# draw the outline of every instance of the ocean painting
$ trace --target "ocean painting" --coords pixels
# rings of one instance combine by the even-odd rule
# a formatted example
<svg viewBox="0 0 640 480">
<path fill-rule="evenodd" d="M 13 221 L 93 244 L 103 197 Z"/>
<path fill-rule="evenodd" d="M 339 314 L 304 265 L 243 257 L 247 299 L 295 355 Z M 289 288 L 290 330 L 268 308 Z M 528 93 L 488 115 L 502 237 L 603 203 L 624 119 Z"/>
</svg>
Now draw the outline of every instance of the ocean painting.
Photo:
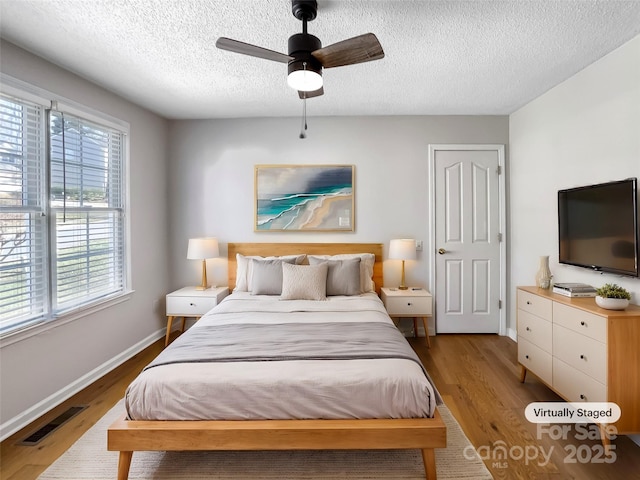
<svg viewBox="0 0 640 480">
<path fill-rule="evenodd" d="M 257 165 L 255 169 L 255 194 L 256 210 L 255 231 L 354 231 L 354 167 L 343 165 Z"/>
</svg>

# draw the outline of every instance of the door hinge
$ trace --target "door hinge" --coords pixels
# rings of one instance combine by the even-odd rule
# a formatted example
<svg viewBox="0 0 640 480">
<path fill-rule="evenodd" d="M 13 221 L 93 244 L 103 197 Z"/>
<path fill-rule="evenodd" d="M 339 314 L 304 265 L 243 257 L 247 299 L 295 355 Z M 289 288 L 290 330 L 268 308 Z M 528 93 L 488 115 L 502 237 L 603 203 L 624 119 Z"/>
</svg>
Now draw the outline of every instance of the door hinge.
<svg viewBox="0 0 640 480">
<path fill-rule="evenodd" d="M 502 170 L 501 165 L 498 165 L 496 171 L 497 174 L 500 175 L 502 174 Z"/>
<path fill-rule="evenodd" d="M 497 234 L 498 242 L 502 242 L 502 233 L 499 233 Z"/>
<path fill-rule="evenodd" d="M 502 307 L 502 300 L 498 300 L 498 309 L 501 309 Z"/>
</svg>

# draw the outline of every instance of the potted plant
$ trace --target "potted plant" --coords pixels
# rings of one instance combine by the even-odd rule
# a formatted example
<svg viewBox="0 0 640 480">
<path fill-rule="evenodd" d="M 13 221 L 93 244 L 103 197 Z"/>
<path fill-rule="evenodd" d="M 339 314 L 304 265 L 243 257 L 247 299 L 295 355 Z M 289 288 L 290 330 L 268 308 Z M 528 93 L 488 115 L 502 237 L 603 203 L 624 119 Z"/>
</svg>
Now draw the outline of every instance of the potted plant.
<svg viewBox="0 0 640 480">
<path fill-rule="evenodd" d="M 613 310 L 623 310 L 628 306 L 631 296 L 627 290 L 615 284 L 611 284 L 607 283 L 596 290 L 596 298 L 595 298 L 597 305 L 603 308 Z"/>
</svg>

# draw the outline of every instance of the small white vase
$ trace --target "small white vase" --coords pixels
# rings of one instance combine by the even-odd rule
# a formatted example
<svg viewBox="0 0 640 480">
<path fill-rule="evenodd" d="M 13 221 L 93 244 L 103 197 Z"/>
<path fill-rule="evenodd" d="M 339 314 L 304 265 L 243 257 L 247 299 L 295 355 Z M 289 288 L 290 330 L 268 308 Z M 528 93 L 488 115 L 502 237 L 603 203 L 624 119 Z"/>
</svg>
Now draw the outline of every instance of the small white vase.
<svg viewBox="0 0 640 480">
<path fill-rule="evenodd" d="M 550 288 L 552 275 L 549 266 L 549 256 L 541 256 L 539 259 L 539 268 L 536 274 L 536 284 L 538 288 L 546 289 Z"/>
<path fill-rule="evenodd" d="M 629 299 L 611 298 L 607 298 L 599 296 L 595 297 L 596 304 L 602 308 L 612 310 L 624 310 L 629 304 Z"/>
</svg>

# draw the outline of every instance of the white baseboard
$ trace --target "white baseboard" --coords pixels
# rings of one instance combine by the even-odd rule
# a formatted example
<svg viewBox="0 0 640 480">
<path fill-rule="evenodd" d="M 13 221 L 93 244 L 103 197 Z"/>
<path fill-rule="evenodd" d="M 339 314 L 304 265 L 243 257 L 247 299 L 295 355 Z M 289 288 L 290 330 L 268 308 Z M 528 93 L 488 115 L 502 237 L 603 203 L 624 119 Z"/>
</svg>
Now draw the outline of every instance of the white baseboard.
<svg viewBox="0 0 640 480">
<path fill-rule="evenodd" d="M 3 423 L 0 427 L 1 434 L 0 441 L 4 440 L 11 435 L 28 425 L 72 396 L 90 385 L 126 361 L 152 344 L 159 339 L 165 337 L 166 329 L 163 328 L 152 334 L 78 379 L 16 416 Z"/>
<path fill-rule="evenodd" d="M 513 341 L 517 342 L 517 332 L 515 329 L 509 328 L 507 330 L 507 336 L 513 340 Z"/>
</svg>

